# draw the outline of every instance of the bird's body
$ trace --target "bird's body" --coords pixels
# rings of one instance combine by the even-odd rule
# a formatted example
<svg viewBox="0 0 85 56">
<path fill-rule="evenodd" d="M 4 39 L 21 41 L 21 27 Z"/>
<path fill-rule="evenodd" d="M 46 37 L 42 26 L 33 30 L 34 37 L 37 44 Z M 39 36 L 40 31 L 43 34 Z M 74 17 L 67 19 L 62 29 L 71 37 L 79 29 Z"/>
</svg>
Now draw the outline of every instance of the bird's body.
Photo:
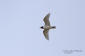
<svg viewBox="0 0 85 56">
<path fill-rule="evenodd" d="M 46 39 L 49 40 L 49 36 L 48 33 L 50 29 L 55 29 L 56 27 L 55 26 L 51 26 L 50 23 L 49 19 L 50 13 L 49 13 L 44 17 L 43 21 L 45 22 L 45 25 L 40 27 L 42 28 L 40 29 L 44 29 L 43 33 Z"/>
<path fill-rule="evenodd" d="M 49 29 L 47 30 L 51 29 L 55 29 L 57 27 L 53 26 L 43 26 L 40 28 L 45 29 Z"/>
</svg>

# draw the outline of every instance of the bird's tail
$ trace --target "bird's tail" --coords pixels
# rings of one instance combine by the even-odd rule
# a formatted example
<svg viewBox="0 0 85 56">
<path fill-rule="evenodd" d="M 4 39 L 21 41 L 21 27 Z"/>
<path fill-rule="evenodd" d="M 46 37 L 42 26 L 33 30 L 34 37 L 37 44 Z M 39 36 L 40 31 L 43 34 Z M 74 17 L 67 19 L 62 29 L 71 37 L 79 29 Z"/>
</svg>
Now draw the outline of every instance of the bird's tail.
<svg viewBox="0 0 85 56">
<path fill-rule="evenodd" d="M 52 26 L 53 29 L 56 29 L 56 26 Z"/>
</svg>

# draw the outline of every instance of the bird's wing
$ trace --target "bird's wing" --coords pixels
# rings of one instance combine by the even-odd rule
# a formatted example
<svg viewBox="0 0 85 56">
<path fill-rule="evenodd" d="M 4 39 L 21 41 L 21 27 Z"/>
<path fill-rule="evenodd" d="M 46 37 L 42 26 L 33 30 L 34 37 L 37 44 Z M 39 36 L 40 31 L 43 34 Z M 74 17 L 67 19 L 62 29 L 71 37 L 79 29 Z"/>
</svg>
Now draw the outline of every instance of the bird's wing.
<svg viewBox="0 0 85 56">
<path fill-rule="evenodd" d="M 43 21 L 45 22 L 45 25 L 50 26 L 50 20 L 49 22 L 50 13 L 49 13 L 44 17 Z"/>
<path fill-rule="evenodd" d="M 46 39 L 49 40 L 49 33 L 48 35 L 49 30 L 45 29 L 44 29 L 43 33 Z"/>
</svg>

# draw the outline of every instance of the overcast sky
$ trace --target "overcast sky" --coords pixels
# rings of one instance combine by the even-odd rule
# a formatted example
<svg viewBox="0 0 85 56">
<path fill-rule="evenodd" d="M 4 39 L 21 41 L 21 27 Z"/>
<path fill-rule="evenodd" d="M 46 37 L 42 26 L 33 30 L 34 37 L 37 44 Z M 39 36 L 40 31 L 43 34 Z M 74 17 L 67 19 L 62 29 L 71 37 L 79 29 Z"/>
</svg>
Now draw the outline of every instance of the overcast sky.
<svg viewBox="0 0 85 56">
<path fill-rule="evenodd" d="M 0 0 L 0 56 L 85 56 L 85 0 Z M 56 26 L 56 29 L 54 30 L 50 30 L 49 33 L 49 41 L 44 38 L 43 34 L 43 30 L 39 28 L 41 27 L 40 26 L 44 25 L 43 19 L 46 14 L 47 14 L 50 13 L 51 15 L 50 17 L 51 25 Z M 72 51 L 69 55 L 69 53 L 65 53 L 65 50 L 69 51 L 73 50 Z M 83 52 L 79 52 L 80 49 Z M 77 50 L 79 51 L 74 51 Z"/>
</svg>

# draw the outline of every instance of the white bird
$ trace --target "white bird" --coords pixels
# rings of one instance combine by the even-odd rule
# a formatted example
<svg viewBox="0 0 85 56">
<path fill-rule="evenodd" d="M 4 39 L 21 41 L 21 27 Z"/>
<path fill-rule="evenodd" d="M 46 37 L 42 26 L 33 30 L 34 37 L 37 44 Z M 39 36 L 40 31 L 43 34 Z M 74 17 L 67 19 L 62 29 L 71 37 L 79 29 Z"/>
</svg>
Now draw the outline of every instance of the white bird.
<svg viewBox="0 0 85 56">
<path fill-rule="evenodd" d="M 57 27 L 55 26 L 51 26 L 50 23 L 49 19 L 50 15 L 50 13 L 48 13 L 44 18 L 43 20 L 45 24 L 46 25 L 39 27 L 42 29 L 44 29 L 43 32 L 44 35 L 47 40 L 49 40 L 49 34 L 48 33 L 50 29 L 55 29 Z"/>
</svg>

